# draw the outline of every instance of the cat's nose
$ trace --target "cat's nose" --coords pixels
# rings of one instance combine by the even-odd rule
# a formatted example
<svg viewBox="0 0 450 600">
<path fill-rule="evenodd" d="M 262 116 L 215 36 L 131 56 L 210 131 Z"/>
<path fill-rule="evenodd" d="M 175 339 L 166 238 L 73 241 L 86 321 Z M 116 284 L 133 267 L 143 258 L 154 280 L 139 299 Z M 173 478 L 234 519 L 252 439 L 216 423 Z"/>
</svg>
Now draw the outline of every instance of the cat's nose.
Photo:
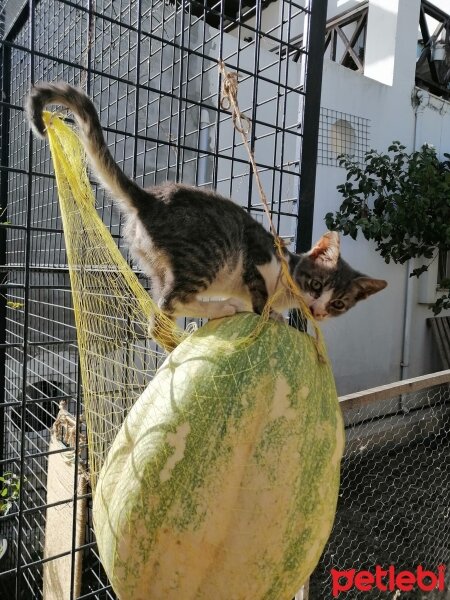
<svg viewBox="0 0 450 600">
<path fill-rule="evenodd" d="M 312 314 L 315 319 L 320 321 L 321 320 L 325 319 L 327 316 L 327 315 L 326 311 L 323 310 L 318 307 L 316 307 L 312 306 L 311 309 Z"/>
</svg>

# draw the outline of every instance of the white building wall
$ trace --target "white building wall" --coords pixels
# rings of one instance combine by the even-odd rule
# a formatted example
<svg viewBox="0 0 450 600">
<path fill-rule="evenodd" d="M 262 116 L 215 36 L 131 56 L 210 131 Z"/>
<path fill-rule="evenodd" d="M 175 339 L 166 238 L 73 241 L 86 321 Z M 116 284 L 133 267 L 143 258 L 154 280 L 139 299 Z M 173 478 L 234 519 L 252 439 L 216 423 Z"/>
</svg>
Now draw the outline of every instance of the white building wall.
<svg viewBox="0 0 450 600">
<path fill-rule="evenodd" d="M 328 0 L 327 15 L 328 19 L 338 16 L 345 12 L 353 9 L 365 4 L 367 0 Z"/>
<path fill-rule="evenodd" d="M 366 51 L 365 76 L 325 59 L 321 106 L 371 120 L 369 147 L 385 152 L 393 140 L 400 140 L 410 151 L 426 142 L 435 145 L 439 154 L 450 151 L 450 103 L 431 97 L 425 92 L 416 118 L 411 98 L 414 93 L 414 81 L 420 0 L 370 0 L 369 6 L 368 29 Z M 338 390 L 341 394 L 391 382 L 406 376 L 410 377 L 442 369 L 425 319 L 434 315 L 426 304 L 419 303 L 419 290 L 426 285 L 415 278 L 409 280 L 406 265 L 386 265 L 371 243 L 361 236 L 355 241 L 348 237 L 342 237 L 342 254 L 356 268 L 372 276 L 386 279 L 389 285 L 387 289 L 358 305 L 343 317 L 325 323 L 323 327 L 336 377 Z M 314 234 L 317 238 L 325 231 L 324 217 L 327 212 L 338 210 L 342 199 L 335 188 L 345 180 L 345 169 L 318 164 Z M 410 356 L 403 356 L 406 296 L 409 287 L 412 311 L 406 325 L 410 338 Z M 329 0 L 329 18 L 359 3 Z M 404 359 L 407 364 L 401 368 Z"/>
</svg>

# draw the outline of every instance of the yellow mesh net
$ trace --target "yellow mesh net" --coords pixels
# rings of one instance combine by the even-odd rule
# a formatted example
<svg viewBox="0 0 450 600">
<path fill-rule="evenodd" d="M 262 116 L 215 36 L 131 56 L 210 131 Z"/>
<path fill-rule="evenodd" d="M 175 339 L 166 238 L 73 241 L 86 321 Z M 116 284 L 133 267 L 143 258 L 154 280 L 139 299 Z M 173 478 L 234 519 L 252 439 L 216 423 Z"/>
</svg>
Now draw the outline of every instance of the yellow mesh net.
<svg viewBox="0 0 450 600">
<path fill-rule="evenodd" d="M 130 408 L 143 392 L 156 370 L 162 354 L 161 348 L 172 349 L 187 335 L 159 310 L 132 270 L 96 211 L 94 195 L 87 175 L 85 153 L 77 134 L 54 114 L 45 112 L 44 116 L 56 177 L 63 223 L 77 332 L 84 406 L 87 425 L 91 482 L 94 490 L 99 473 L 110 447 Z M 251 335 L 242 339 L 239 343 L 251 343 L 258 335 L 268 318 L 273 297 Z M 314 322 L 319 353 L 322 357 L 322 342 Z M 149 336 L 149 326 L 152 321 L 156 324 L 152 329 L 153 341 Z M 308 319 L 312 318 L 306 307 L 304 313 Z"/>
<path fill-rule="evenodd" d="M 87 425 L 91 480 L 93 487 L 109 448 L 129 409 L 145 388 L 157 367 L 161 355 L 155 343 L 148 339 L 147 332 L 151 319 L 157 317 L 161 326 L 157 328 L 160 337 L 157 341 L 163 348 L 175 346 L 185 334 L 159 310 L 130 267 L 97 213 L 92 189 L 87 176 L 84 151 L 75 132 L 54 115 L 45 112 L 44 116 L 57 182 L 71 283 L 80 360 L 81 377 Z"/>
</svg>

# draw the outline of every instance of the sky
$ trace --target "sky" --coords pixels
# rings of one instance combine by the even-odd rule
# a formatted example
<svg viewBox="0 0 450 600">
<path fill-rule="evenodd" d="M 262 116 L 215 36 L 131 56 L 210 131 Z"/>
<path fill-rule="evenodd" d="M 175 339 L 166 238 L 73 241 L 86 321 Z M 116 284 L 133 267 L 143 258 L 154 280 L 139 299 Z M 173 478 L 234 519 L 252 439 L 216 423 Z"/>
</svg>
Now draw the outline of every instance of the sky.
<svg viewBox="0 0 450 600">
<path fill-rule="evenodd" d="M 431 0 L 432 4 L 433 4 L 442 10 L 449 14 L 450 12 L 450 0 Z"/>
</svg>

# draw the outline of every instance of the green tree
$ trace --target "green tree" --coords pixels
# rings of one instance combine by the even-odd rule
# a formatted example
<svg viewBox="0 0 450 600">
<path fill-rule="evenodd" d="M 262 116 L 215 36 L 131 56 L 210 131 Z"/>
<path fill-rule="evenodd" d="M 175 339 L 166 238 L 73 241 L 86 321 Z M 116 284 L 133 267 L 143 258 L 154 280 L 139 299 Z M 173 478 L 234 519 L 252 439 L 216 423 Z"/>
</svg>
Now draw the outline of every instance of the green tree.
<svg viewBox="0 0 450 600">
<path fill-rule="evenodd" d="M 344 199 L 337 213 L 328 213 L 325 218 L 327 227 L 356 239 L 359 231 L 369 240 L 375 240 L 377 250 L 388 264 L 391 260 L 402 265 L 409 259 L 419 257 L 432 260 L 437 249 L 442 252 L 450 250 L 450 154 L 443 154 L 446 160 L 440 161 L 433 146 L 425 145 L 418 151 L 406 153 L 406 147 L 394 140 L 385 154 L 371 150 L 367 152 L 362 166 L 350 157 L 344 155 L 339 157 L 339 162 L 347 171 L 346 182 L 336 187 Z M 432 308 L 436 315 L 445 308 L 450 308 L 450 295 L 439 298 Z M 419 276 L 428 269 L 429 264 L 413 270 L 412 276 Z"/>
</svg>

